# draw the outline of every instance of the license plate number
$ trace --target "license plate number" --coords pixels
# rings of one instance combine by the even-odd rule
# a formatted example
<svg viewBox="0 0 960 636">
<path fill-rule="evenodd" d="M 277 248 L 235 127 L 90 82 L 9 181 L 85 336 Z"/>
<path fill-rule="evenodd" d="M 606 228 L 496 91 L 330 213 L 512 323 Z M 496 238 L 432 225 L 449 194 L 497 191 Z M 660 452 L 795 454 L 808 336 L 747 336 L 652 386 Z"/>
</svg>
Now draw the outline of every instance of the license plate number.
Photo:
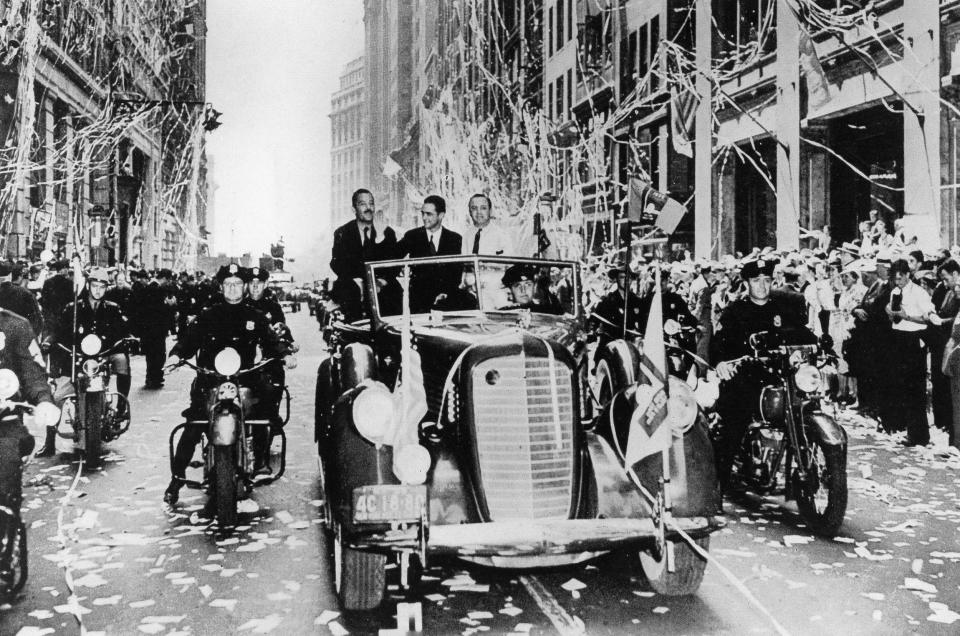
<svg viewBox="0 0 960 636">
<path fill-rule="evenodd" d="M 412 521 L 419 520 L 426 501 L 426 486 L 390 485 L 373 485 L 356 488 L 353 492 L 353 519 L 355 523 L 370 523 L 396 521 Z"/>
</svg>

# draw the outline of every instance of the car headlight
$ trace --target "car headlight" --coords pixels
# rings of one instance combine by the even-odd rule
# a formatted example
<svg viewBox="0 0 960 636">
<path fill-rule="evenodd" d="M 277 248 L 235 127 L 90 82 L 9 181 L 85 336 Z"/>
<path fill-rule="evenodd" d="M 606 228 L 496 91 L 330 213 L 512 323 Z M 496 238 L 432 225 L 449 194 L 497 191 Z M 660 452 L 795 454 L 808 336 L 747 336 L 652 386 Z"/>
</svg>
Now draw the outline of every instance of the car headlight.
<svg viewBox="0 0 960 636">
<path fill-rule="evenodd" d="M 392 428 L 393 418 L 393 404 L 392 395 L 387 387 L 381 383 L 372 383 L 355 398 L 352 406 L 353 422 L 357 430 L 362 436 L 375 445 L 381 445 Z"/>
<path fill-rule="evenodd" d="M 817 391 L 821 387 L 822 381 L 820 372 L 815 365 L 808 364 L 802 364 L 797 369 L 795 376 L 795 382 L 798 389 L 806 393 L 812 393 Z"/>
<path fill-rule="evenodd" d="M 394 449 L 393 468 L 395 475 L 403 484 L 418 485 L 424 483 L 431 465 L 431 458 L 428 450 L 419 444 L 407 444 Z"/>
<path fill-rule="evenodd" d="M 682 437 L 695 423 L 699 409 L 698 404 L 693 391 L 689 385 L 681 379 L 671 376 L 669 380 L 669 392 L 667 404 L 667 420 L 675 437 Z"/>
<path fill-rule="evenodd" d="M 237 385 L 231 382 L 223 382 L 218 388 L 218 400 L 232 400 L 236 398 L 238 394 L 238 389 Z"/>
</svg>

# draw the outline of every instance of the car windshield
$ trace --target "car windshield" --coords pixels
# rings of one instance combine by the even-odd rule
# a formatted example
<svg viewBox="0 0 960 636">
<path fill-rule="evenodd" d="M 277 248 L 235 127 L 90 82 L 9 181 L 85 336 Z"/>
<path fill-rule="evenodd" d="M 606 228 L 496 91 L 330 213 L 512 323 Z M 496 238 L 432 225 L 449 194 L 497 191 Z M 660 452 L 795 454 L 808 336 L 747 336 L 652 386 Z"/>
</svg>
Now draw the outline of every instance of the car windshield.
<svg viewBox="0 0 960 636">
<path fill-rule="evenodd" d="M 438 258 L 410 260 L 410 308 L 413 315 L 435 311 L 505 311 L 527 309 L 534 313 L 557 315 L 577 315 L 576 276 L 574 264 L 569 262 L 522 259 L 471 257 L 443 257 Z M 381 318 L 401 315 L 403 307 L 402 266 L 398 266 L 397 261 L 370 264 L 377 289 L 377 312 Z"/>
</svg>

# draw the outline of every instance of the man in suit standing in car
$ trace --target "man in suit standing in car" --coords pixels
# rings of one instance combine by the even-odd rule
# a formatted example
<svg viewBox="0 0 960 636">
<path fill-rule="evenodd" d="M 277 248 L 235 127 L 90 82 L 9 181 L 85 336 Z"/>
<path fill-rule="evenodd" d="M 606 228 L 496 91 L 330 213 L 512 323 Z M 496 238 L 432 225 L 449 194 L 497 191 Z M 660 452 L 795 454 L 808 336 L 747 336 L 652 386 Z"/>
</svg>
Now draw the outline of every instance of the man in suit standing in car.
<svg viewBox="0 0 960 636">
<path fill-rule="evenodd" d="M 386 225 L 379 234 L 374 224 L 375 204 L 373 194 L 367 189 L 358 189 L 353 193 L 352 204 L 356 218 L 335 229 L 330 267 L 337 276 L 331 290 L 331 297 L 337 302 L 347 321 L 353 321 L 363 314 L 362 303 L 364 286 L 365 266 L 368 262 L 395 258 L 399 257 L 397 240 L 394 230 Z"/>
<path fill-rule="evenodd" d="M 462 250 L 462 236 L 442 226 L 446 210 L 446 201 L 440 195 L 430 195 L 425 198 L 421 208 L 423 226 L 407 231 L 400 241 L 400 255 L 415 258 L 435 256 L 460 255 Z M 417 267 L 411 277 L 411 310 L 415 313 L 427 312 L 440 300 L 459 286 L 462 266 L 456 265 Z"/>
</svg>

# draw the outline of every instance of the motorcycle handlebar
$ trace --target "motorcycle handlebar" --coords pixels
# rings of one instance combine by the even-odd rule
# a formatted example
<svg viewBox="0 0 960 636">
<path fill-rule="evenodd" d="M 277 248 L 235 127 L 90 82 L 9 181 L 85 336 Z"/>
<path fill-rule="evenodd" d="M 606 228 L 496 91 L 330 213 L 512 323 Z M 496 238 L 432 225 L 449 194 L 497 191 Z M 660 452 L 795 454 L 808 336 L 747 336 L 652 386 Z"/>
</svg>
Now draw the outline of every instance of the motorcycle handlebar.
<svg viewBox="0 0 960 636">
<path fill-rule="evenodd" d="M 242 369 L 230 376 L 225 376 L 214 369 L 205 368 L 183 359 L 175 364 L 164 366 L 164 372 L 170 372 L 182 366 L 187 366 L 199 373 L 205 375 L 225 377 L 234 377 L 238 378 L 258 370 L 272 363 L 281 361 L 281 358 L 267 358 L 247 369 Z"/>
</svg>

